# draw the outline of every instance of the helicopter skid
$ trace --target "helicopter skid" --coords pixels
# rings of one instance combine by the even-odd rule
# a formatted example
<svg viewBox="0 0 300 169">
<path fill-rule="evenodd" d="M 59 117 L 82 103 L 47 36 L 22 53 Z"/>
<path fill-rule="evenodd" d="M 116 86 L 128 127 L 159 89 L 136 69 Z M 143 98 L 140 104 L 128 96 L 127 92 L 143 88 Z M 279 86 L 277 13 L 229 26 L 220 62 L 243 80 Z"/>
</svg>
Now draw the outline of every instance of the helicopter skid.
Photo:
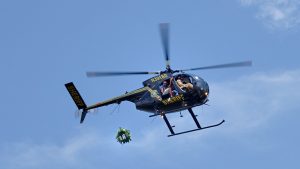
<svg viewBox="0 0 300 169">
<path fill-rule="evenodd" d="M 220 125 L 226 121 L 224 120 L 223 119 L 220 123 L 213 125 L 208 126 L 195 129 L 182 132 L 176 133 L 169 135 L 167 136 L 170 137 L 178 135 L 187 133 L 196 131 L 205 129 L 215 127 Z"/>
<path fill-rule="evenodd" d="M 175 127 L 171 125 L 167 118 L 165 114 L 163 112 L 161 115 L 163 118 L 169 129 L 171 133 L 171 134 L 167 136 L 169 137 L 174 136 L 187 133 L 196 131 L 205 129 L 219 126 L 220 125 L 226 121 L 224 120 L 223 120 L 219 123 L 217 124 L 204 127 L 201 127 L 201 126 L 196 116 L 191 108 L 188 108 L 188 110 L 194 121 L 197 127 L 197 129 L 190 130 L 182 132 L 176 133 L 174 132 L 173 127 Z"/>
</svg>

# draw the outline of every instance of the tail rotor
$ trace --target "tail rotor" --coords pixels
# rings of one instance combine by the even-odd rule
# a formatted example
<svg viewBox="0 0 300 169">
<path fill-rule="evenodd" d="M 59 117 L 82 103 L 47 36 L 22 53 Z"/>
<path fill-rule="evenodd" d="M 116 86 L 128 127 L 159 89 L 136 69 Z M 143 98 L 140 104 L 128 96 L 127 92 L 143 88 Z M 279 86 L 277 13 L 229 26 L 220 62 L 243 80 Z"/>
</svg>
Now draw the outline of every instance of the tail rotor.
<svg viewBox="0 0 300 169">
<path fill-rule="evenodd" d="M 65 84 L 65 86 L 67 89 L 73 100 L 78 108 L 77 114 L 81 116 L 80 123 L 83 123 L 84 120 L 86 115 L 88 112 L 86 108 L 88 107 L 86 105 L 80 94 L 73 83 L 74 82 L 70 82 L 70 83 Z"/>
</svg>

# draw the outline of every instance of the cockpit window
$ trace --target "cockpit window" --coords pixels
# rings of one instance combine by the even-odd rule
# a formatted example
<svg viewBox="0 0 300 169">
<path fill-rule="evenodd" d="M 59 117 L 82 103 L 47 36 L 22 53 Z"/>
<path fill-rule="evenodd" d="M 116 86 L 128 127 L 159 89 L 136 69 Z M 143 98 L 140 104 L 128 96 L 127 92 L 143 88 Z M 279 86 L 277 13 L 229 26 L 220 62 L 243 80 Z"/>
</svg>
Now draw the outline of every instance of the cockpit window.
<svg viewBox="0 0 300 169">
<path fill-rule="evenodd" d="M 175 77 L 176 81 L 176 83 L 181 90 L 185 92 L 187 91 L 191 91 L 193 89 L 192 80 L 190 79 L 193 79 L 189 76 L 183 75 L 184 74 L 180 74 Z"/>
<path fill-rule="evenodd" d="M 194 83 L 194 79 L 191 77 L 189 77 L 189 79 L 190 83 Z"/>
</svg>

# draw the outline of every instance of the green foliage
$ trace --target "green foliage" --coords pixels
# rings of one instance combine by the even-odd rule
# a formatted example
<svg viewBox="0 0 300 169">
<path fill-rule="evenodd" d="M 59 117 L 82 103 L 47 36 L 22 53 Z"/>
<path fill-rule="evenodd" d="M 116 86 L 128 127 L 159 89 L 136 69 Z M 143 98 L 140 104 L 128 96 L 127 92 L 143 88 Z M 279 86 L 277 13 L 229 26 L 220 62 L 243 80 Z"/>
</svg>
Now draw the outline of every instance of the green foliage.
<svg viewBox="0 0 300 169">
<path fill-rule="evenodd" d="M 121 144 L 129 143 L 131 140 L 130 130 L 125 129 L 120 127 L 117 133 L 116 137 L 117 141 Z"/>
</svg>

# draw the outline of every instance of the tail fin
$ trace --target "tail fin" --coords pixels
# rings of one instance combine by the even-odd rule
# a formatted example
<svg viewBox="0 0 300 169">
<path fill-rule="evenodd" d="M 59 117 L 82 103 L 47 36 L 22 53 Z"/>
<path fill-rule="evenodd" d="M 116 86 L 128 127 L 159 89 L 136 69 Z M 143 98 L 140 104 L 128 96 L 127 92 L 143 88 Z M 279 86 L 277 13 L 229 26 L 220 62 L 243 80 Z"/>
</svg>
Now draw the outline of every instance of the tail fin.
<svg viewBox="0 0 300 169">
<path fill-rule="evenodd" d="M 87 109 L 87 107 L 85 103 L 80 94 L 73 83 L 71 82 L 66 84 L 65 85 L 65 86 L 67 89 L 72 98 L 79 110 L 81 109 L 84 111 L 82 111 L 80 123 L 82 123 L 84 120 L 87 113 L 86 107 Z"/>
</svg>

